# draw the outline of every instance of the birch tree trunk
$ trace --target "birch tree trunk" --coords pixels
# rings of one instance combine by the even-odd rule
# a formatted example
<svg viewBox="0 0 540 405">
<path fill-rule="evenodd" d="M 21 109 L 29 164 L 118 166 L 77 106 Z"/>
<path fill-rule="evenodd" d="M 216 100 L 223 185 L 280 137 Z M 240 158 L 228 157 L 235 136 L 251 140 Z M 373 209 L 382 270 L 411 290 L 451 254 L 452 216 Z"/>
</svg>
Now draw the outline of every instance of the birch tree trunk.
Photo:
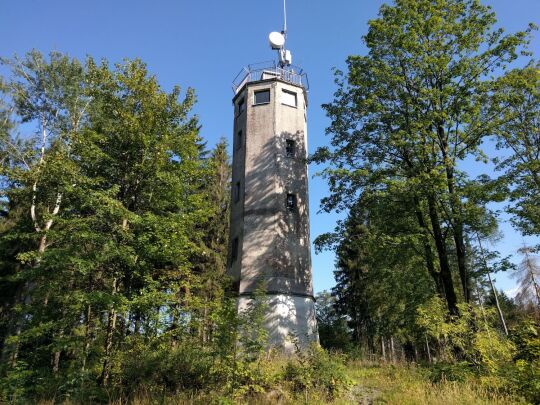
<svg viewBox="0 0 540 405">
<path fill-rule="evenodd" d="M 432 360 L 430 348 L 428 339 L 427 335 L 425 335 L 426 351 L 427 351 L 428 359 L 429 363 L 432 364 Z"/>
<path fill-rule="evenodd" d="M 391 360 L 393 364 L 394 363 L 396 362 L 395 348 L 394 345 L 394 340 L 392 335 L 390 338 Z"/>
</svg>

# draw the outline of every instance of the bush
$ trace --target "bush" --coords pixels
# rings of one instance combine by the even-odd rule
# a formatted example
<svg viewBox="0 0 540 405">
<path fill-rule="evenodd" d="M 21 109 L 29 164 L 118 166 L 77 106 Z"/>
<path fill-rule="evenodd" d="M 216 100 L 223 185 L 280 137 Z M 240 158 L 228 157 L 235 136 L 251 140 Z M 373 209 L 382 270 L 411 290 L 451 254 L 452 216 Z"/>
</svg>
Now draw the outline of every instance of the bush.
<svg viewBox="0 0 540 405">
<path fill-rule="evenodd" d="M 134 342 L 132 348 L 126 351 L 118 363 L 119 372 L 114 376 L 118 383 L 127 393 L 131 393 L 142 390 L 149 393 L 167 391 L 173 393 L 180 390 L 196 390 L 210 386 L 213 381 L 211 372 L 212 360 L 211 353 L 200 346 L 189 341 L 181 342 L 172 350 L 169 345 L 160 346 L 157 342 L 153 344 L 146 344 L 142 340 Z"/>
<path fill-rule="evenodd" d="M 451 381 L 464 382 L 470 378 L 473 374 L 471 367 L 468 362 L 460 362 L 456 363 L 440 363 L 433 365 L 430 369 L 430 378 L 431 382 L 436 383 L 447 381 Z"/>
<path fill-rule="evenodd" d="M 533 320 L 529 320 L 522 323 L 511 332 L 511 338 L 517 349 L 515 354 L 513 367 L 507 369 L 507 377 L 521 394 L 529 401 L 533 403 L 540 403 L 540 335 L 538 326 Z"/>
<path fill-rule="evenodd" d="M 314 387 L 323 391 L 326 396 L 329 400 L 333 399 L 352 386 L 352 380 L 348 377 L 344 361 L 343 355 L 336 353 L 330 353 L 323 349 L 317 345 L 312 345 L 307 352 L 302 352 L 297 349 L 297 358 L 288 361 L 284 370 L 283 379 L 291 384 L 293 390 L 297 392 L 306 391 Z"/>
</svg>

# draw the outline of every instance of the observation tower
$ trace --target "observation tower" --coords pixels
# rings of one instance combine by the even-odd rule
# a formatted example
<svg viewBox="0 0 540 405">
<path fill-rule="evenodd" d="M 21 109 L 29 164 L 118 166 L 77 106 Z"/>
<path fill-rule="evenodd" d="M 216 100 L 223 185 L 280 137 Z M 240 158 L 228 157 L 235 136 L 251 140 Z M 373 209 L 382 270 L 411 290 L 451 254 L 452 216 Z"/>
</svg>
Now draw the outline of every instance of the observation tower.
<svg viewBox="0 0 540 405">
<path fill-rule="evenodd" d="M 291 52 L 285 48 L 287 33 L 285 3 L 283 31 L 269 33 L 269 44 L 278 53 L 277 61 L 251 65 L 242 69 L 233 82 L 234 125 L 231 217 L 228 271 L 238 295 L 238 309 L 240 313 L 248 308 L 256 290 L 266 294 L 268 310 L 265 320 L 270 346 L 279 347 L 288 352 L 294 351 L 293 338 L 297 339 L 301 348 L 318 339 L 311 272 L 310 240 L 308 202 L 307 143 L 307 76 L 302 69 L 292 64 Z"/>
</svg>

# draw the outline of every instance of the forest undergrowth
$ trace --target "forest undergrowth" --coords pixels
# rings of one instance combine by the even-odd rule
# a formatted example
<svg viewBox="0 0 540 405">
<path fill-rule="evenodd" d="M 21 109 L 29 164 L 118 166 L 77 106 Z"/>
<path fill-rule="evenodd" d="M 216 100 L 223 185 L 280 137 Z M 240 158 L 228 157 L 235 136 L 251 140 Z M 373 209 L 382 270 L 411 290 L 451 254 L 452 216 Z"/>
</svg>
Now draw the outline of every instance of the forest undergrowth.
<svg viewBox="0 0 540 405">
<path fill-rule="evenodd" d="M 288 360 L 281 358 L 267 363 L 267 371 L 272 377 L 272 382 L 264 392 L 235 395 L 218 388 L 211 390 L 197 390 L 167 394 L 156 393 L 147 387 L 143 387 L 129 398 L 118 398 L 112 397 L 109 403 L 113 405 L 188 404 L 314 404 L 373 404 L 426 405 L 439 404 L 443 405 L 510 404 L 529 404 L 526 400 L 518 395 L 497 391 L 483 384 L 480 379 L 472 375 L 460 381 L 443 379 L 437 382 L 433 382 L 433 376 L 436 371 L 436 367 L 423 366 L 409 363 L 389 363 L 364 360 L 349 360 L 343 367 L 346 384 L 340 387 L 335 396 L 330 396 L 326 386 L 312 386 L 306 389 L 298 389 L 294 382 L 286 378 Z M 40 401 L 38 405 L 52 405 L 59 402 L 54 400 Z M 82 402 L 65 400 L 62 404 L 66 405 L 77 404 Z"/>
</svg>

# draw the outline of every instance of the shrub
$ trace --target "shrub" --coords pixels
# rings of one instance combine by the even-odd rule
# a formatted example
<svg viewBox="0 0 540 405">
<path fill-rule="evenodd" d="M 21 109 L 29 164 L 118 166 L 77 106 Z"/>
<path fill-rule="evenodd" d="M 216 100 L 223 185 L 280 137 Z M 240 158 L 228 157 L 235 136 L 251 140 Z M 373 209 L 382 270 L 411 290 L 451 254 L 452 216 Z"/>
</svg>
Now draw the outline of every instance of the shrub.
<svg viewBox="0 0 540 405">
<path fill-rule="evenodd" d="M 126 350 L 119 363 L 119 373 L 115 375 L 119 384 L 127 393 L 131 393 L 142 390 L 149 392 L 160 392 L 164 390 L 171 392 L 175 392 L 179 390 L 195 390 L 212 385 L 211 375 L 212 357 L 209 351 L 190 341 L 179 342 L 178 346 L 172 350 L 169 344 L 161 346 L 156 342 L 152 344 L 146 344 L 141 341 L 136 341 L 130 350 Z"/>
<path fill-rule="evenodd" d="M 517 349 L 515 354 L 513 367 L 507 369 L 507 377 L 521 394 L 529 401 L 533 403 L 540 403 L 540 336 L 538 324 L 531 320 L 527 320 L 516 327 L 511 333 L 511 338 Z"/>
<path fill-rule="evenodd" d="M 306 391 L 314 387 L 323 391 L 329 400 L 333 399 L 344 391 L 348 390 L 352 386 L 352 382 L 347 374 L 343 356 L 337 353 L 331 353 L 314 344 L 305 352 L 297 351 L 297 357 L 287 362 L 283 375 L 283 379 L 291 384 L 293 390 L 297 392 Z"/>
<path fill-rule="evenodd" d="M 464 361 L 463 362 L 453 363 L 440 363 L 433 365 L 430 369 L 430 378 L 431 382 L 436 383 L 447 381 L 451 381 L 464 382 L 468 379 L 473 375 L 470 364 Z"/>
</svg>

